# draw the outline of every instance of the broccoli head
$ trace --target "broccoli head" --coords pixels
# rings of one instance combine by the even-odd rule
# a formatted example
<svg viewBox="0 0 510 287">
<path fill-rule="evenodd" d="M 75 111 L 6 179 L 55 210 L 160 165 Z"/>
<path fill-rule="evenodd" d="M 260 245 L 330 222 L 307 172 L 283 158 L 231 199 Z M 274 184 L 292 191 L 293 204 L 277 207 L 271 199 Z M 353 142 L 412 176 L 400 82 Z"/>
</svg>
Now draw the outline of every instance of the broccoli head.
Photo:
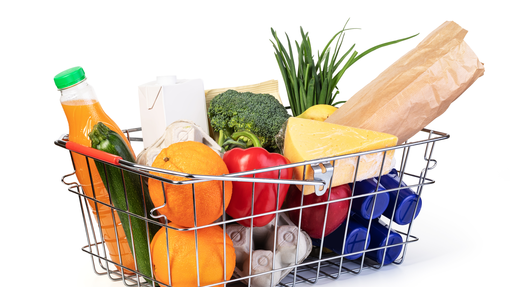
<svg viewBox="0 0 510 287">
<path fill-rule="evenodd" d="M 276 135 L 290 116 L 285 108 L 276 98 L 269 94 L 256 94 L 249 92 L 238 92 L 234 90 L 229 90 L 216 96 L 210 103 L 208 114 L 212 128 L 217 132 L 224 135 L 230 135 L 236 132 L 243 131 L 248 131 L 256 135 L 260 141 L 261 146 L 271 151 L 279 150 L 275 138 Z"/>
</svg>

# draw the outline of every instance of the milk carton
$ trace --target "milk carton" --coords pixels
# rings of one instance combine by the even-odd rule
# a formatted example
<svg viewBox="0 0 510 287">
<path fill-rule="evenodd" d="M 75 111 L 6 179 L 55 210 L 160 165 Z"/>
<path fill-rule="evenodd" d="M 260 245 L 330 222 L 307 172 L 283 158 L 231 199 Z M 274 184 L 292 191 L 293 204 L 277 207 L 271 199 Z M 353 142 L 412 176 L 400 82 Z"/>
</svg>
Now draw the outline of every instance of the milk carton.
<svg viewBox="0 0 510 287">
<path fill-rule="evenodd" d="M 155 79 L 157 80 L 138 86 L 141 123 L 144 148 L 149 147 L 163 135 L 168 125 L 179 120 L 189 120 L 195 123 L 208 134 L 209 132 L 209 126 L 207 116 L 205 95 L 203 83 L 201 79 L 177 79 L 176 76 L 160 76 Z"/>
</svg>

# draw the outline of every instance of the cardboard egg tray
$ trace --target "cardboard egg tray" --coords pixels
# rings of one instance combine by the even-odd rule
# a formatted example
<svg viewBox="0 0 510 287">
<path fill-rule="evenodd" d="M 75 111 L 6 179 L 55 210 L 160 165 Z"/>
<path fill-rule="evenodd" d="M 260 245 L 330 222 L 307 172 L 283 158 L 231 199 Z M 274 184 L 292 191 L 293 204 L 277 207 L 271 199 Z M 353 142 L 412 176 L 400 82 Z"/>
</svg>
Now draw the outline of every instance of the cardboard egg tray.
<svg viewBox="0 0 510 287">
<path fill-rule="evenodd" d="M 275 226 L 275 219 L 267 225 L 262 227 L 246 227 L 236 223 L 228 225 L 226 230 L 233 242 L 236 254 L 236 265 L 233 276 L 235 278 L 241 278 L 283 268 L 302 263 L 310 253 L 312 249 L 312 241 L 308 234 L 296 227 L 285 214 L 279 214 L 276 229 Z M 250 283 L 250 286 L 259 287 L 275 286 L 294 269 L 289 268 L 241 280 L 246 284 Z"/>
</svg>

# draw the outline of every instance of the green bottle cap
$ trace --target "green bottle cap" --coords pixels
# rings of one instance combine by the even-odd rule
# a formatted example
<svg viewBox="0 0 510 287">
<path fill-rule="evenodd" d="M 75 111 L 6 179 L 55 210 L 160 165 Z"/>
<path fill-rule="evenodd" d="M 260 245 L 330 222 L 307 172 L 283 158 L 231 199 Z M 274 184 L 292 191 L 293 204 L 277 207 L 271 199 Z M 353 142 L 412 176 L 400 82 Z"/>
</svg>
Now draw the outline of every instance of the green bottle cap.
<svg viewBox="0 0 510 287">
<path fill-rule="evenodd" d="M 84 80 L 85 78 L 85 73 L 83 69 L 81 67 L 77 66 L 66 70 L 58 74 L 54 77 L 54 81 L 58 89 L 63 89 L 67 87 L 69 87 L 78 83 Z"/>
</svg>

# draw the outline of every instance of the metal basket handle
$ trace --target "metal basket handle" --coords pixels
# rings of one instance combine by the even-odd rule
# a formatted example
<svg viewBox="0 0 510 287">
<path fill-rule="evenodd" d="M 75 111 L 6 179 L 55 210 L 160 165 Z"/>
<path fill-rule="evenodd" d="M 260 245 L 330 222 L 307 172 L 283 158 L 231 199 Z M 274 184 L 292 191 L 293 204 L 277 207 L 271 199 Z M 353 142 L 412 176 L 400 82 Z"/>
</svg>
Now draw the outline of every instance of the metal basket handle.
<svg viewBox="0 0 510 287">
<path fill-rule="evenodd" d="M 243 177 L 245 172 L 223 175 L 213 176 L 215 175 L 203 175 L 187 174 L 179 172 L 173 172 L 173 174 L 189 179 L 188 181 L 182 182 L 175 182 L 180 184 L 184 183 L 189 184 L 201 181 L 214 180 L 245 181 L 243 182 L 262 182 L 280 184 L 289 184 L 314 185 L 324 193 L 327 189 L 330 178 L 326 179 L 320 177 L 313 180 L 292 180 Z M 169 171 L 147 166 L 140 165 L 125 160 L 120 156 L 115 155 L 89 147 L 73 142 L 60 139 L 54 143 L 69 150 L 89 157 L 103 161 L 116 166 L 140 172 L 145 171 L 151 171 L 163 173 L 168 173 Z M 145 175 L 164 181 L 170 181 L 170 180 L 154 175 L 145 174 Z M 274 167 L 263 169 L 264 171 L 273 169 L 277 169 L 281 167 Z"/>
</svg>

